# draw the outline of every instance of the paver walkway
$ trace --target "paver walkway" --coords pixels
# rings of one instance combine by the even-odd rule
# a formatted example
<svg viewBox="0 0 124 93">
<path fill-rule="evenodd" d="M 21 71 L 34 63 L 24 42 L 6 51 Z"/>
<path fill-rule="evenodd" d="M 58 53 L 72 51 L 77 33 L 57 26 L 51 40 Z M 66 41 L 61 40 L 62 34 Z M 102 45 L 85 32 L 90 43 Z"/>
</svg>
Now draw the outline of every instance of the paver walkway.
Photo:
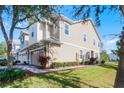
<svg viewBox="0 0 124 93">
<path fill-rule="evenodd" d="M 19 68 L 23 70 L 29 71 L 35 74 L 39 74 L 52 72 L 66 70 L 73 69 L 77 69 L 83 67 L 90 66 L 94 66 L 92 65 L 87 65 L 73 66 L 67 67 L 53 68 L 43 69 L 39 68 L 36 66 L 31 65 L 17 64 L 19 65 L 15 65 L 14 68 Z M 0 71 L 1 71 L 7 68 L 6 66 L 2 66 L 1 68 L 0 66 Z"/>
<path fill-rule="evenodd" d="M 86 67 L 87 65 L 74 66 L 68 67 L 55 68 L 54 70 L 53 68 L 43 69 L 37 68 L 36 66 L 22 65 L 17 65 L 14 67 L 20 68 L 24 70 L 27 70 L 35 74 L 39 74 L 52 72 L 65 70 L 74 69 L 81 68 L 82 67 Z M 89 65 L 88 64 L 88 66 L 89 66 Z"/>
</svg>

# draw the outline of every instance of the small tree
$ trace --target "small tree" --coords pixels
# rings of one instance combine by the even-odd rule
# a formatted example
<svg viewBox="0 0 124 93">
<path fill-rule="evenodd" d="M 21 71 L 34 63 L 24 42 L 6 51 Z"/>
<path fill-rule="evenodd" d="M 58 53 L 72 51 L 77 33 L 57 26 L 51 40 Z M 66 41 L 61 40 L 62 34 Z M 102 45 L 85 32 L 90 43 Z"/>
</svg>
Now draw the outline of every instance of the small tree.
<svg viewBox="0 0 124 93">
<path fill-rule="evenodd" d="M 101 56 L 100 61 L 106 61 L 104 62 L 110 61 L 109 55 L 108 55 L 106 51 L 102 51 L 100 56 L 100 58 Z"/>
<path fill-rule="evenodd" d="M 6 42 L 7 48 L 7 52 L 8 64 L 8 68 L 11 69 L 12 67 L 12 48 L 13 36 L 15 29 L 27 29 L 32 25 L 37 22 L 43 21 L 40 19 L 45 18 L 50 18 L 55 12 L 55 6 L 43 6 L 39 5 L 41 6 L 36 5 L 30 6 L 24 6 L 18 5 L 20 6 L 10 5 L 12 6 L 8 5 L 10 6 L 0 6 L 0 28 L 2 32 Z M 9 27 L 6 26 L 6 24 L 9 24 Z"/>
</svg>

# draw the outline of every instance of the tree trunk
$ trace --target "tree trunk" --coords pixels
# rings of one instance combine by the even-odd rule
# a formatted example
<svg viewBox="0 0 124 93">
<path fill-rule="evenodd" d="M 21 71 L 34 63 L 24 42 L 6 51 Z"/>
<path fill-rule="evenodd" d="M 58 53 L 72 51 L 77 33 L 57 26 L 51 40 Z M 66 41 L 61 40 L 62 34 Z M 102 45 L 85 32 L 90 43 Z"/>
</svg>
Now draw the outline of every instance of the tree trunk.
<svg viewBox="0 0 124 93">
<path fill-rule="evenodd" d="M 7 42 L 7 66 L 9 70 L 12 69 L 13 62 L 12 49 L 12 42 L 10 41 L 11 42 Z"/>
<path fill-rule="evenodd" d="M 120 61 L 119 61 L 117 73 L 114 87 L 117 88 L 124 88 L 124 54 L 121 54 Z"/>
</svg>

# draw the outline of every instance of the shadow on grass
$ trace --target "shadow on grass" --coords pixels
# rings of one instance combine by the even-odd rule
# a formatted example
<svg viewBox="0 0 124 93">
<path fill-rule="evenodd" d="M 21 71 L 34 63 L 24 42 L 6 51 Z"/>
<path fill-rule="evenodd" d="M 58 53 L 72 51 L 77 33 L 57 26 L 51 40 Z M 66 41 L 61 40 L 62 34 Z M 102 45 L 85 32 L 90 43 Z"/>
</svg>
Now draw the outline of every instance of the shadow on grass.
<svg viewBox="0 0 124 93">
<path fill-rule="evenodd" d="M 0 88 L 6 88 L 6 87 L 9 87 L 9 88 L 28 88 L 28 85 L 32 83 L 31 79 L 28 79 L 28 81 L 25 81 L 24 83 L 23 80 L 18 81 L 18 83 L 17 83 L 17 79 L 16 82 L 11 82 L 11 83 L 2 83 L 0 84 Z M 23 83 L 22 82 L 23 82 Z"/>
<path fill-rule="evenodd" d="M 81 78 L 80 75 L 75 74 L 77 73 L 73 73 L 74 70 L 69 70 L 65 71 L 63 73 L 63 71 L 45 74 L 36 75 L 34 76 L 40 80 L 41 79 L 42 79 L 49 84 L 53 85 L 49 87 L 55 87 L 57 85 L 59 87 L 68 88 L 66 87 L 78 88 L 85 87 L 94 88 L 98 88 L 98 86 L 95 86 L 90 84 Z M 23 81 L 25 82 L 19 81 L 18 82 L 18 83 L 1 84 L 0 83 L 0 87 L 7 87 L 9 86 L 15 88 L 21 88 L 26 87 L 24 88 L 32 87 L 28 85 L 34 84 L 32 83 L 36 81 L 31 80 L 33 79 L 28 78 L 28 80 Z M 45 84 L 41 84 L 41 88 L 42 86 L 43 85 Z M 40 81 L 39 83 L 41 83 Z M 39 85 L 38 87 L 40 87 Z"/>
<path fill-rule="evenodd" d="M 59 87 L 65 88 L 69 87 L 76 88 L 86 87 L 95 88 L 99 88 L 96 86 L 92 85 L 87 82 L 83 82 L 86 80 L 83 81 L 80 77 L 80 75 L 75 74 L 74 75 L 73 70 L 67 70 L 69 71 L 61 72 L 57 72 L 46 74 L 35 75 L 35 77 L 40 78 L 38 79 L 42 79 L 49 84 L 53 85 L 49 87 L 55 87 L 57 85 Z M 0 87 L 5 88 L 3 87 L 8 87 L 8 86 L 12 88 L 24 88 L 22 87 L 27 88 L 30 86 L 28 85 L 34 84 L 32 83 L 36 81 L 32 81 L 29 77 L 27 81 L 26 79 L 25 82 L 20 81 L 19 80 L 17 84 L 16 82 L 14 83 L 0 84 Z M 41 86 L 42 88 L 42 83 Z M 40 87 L 39 85 L 38 87 Z"/>
<path fill-rule="evenodd" d="M 73 71 L 70 70 L 65 73 L 60 73 L 56 72 L 53 74 L 51 74 L 39 75 L 38 78 L 41 79 L 43 78 L 48 81 L 49 80 L 52 82 L 49 83 L 54 83 L 52 81 L 57 82 L 57 83 L 62 86 L 59 86 L 65 88 L 70 87 L 75 88 L 79 88 L 84 87 L 80 85 L 85 85 L 85 86 L 94 88 L 98 88 L 98 87 L 91 85 L 86 82 L 83 82 L 80 77 L 79 77 L 74 74 L 73 75 L 71 72 Z M 70 75 L 69 73 L 70 73 L 71 73 Z"/>
<path fill-rule="evenodd" d="M 117 70 L 117 65 L 107 64 L 101 64 L 103 65 L 98 65 L 105 68 Z"/>
</svg>

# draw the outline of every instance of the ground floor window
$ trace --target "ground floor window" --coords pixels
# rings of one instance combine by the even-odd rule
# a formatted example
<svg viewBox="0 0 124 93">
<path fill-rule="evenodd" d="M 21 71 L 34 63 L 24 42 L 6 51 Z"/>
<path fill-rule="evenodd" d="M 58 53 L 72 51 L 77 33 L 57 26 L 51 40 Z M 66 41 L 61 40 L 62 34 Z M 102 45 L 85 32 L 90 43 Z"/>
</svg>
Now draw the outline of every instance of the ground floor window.
<svg viewBox="0 0 124 93">
<path fill-rule="evenodd" d="M 84 58 L 83 57 L 83 52 L 84 51 L 80 50 L 80 59 Z"/>
</svg>

